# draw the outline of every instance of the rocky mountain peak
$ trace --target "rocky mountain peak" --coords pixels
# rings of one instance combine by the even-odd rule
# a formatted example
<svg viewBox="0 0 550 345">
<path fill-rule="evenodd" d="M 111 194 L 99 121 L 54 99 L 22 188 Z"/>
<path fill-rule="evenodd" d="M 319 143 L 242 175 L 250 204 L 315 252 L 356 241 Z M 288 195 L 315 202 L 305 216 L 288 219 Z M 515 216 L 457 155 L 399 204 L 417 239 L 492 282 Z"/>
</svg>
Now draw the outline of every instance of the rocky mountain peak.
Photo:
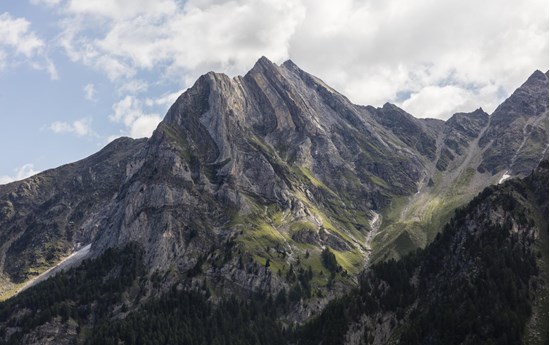
<svg viewBox="0 0 550 345">
<path fill-rule="evenodd" d="M 483 161 L 477 169 L 482 172 L 489 171 L 494 174 L 502 170 L 524 175 L 531 171 L 526 167 L 536 165 L 541 159 L 540 155 L 548 149 L 548 108 L 549 104 L 548 93 L 549 81 L 547 75 L 537 70 L 528 79 L 524 84 L 514 91 L 512 95 L 499 105 L 490 117 L 490 124 L 479 140 L 479 147 L 483 149 Z"/>
<path fill-rule="evenodd" d="M 544 88 L 544 87 L 548 82 L 548 71 L 545 73 L 539 70 L 535 70 L 529 77 L 525 83 L 520 87 L 523 88 Z"/>
<path fill-rule="evenodd" d="M 287 59 L 282 65 L 284 67 L 291 70 L 299 70 L 301 71 L 300 67 L 294 63 L 291 59 Z"/>
<path fill-rule="evenodd" d="M 545 111 L 548 111 L 548 89 L 549 81 L 548 76 L 537 69 L 527 80 L 527 81 L 514 91 L 512 95 L 501 104 L 497 108 L 491 116 L 491 122 L 497 125 L 514 122 L 519 117 L 528 117 L 535 116 Z"/>
<path fill-rule="evenodd" d="M 489 121 L 489 115 L 481 108 L 479 108 L 474 111 L 469 113 L 457 113 L 447 120 L 447 125 L 451 127 L 452 129 L 460 131 L 467 135 L 471 137 L 477 137 L 482 129 L 486 126 Z"/>
</svg>

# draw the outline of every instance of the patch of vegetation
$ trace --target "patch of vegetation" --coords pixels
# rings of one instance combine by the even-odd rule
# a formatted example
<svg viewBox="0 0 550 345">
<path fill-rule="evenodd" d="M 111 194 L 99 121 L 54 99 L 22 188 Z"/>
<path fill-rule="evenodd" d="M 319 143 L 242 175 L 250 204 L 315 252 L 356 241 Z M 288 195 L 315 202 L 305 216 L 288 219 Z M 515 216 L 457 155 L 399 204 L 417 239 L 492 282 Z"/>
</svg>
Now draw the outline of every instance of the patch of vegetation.
<svg viewBox="0 0 550 345">
<path fill-rule="evenodd" d="M 287 298 L 286 294 L 274 300 L 261 296 L 257 296 L 246 301 L 231 298 L 224 300 L 217 305 L 213 305 L 204 294 L 197 292 L 180 291 L 174 289 L 161 298 L 148 303 L 139 310 L 131 313 L 124 319 L 104 322 L 94 328 L 85 342 L 86 345 L 135 344 L 253 344 L 286 344 L 284 331 L 276 321 L 277 312 L 286 304 Z"/>
<path fill-rule="evenodd" d="M 325 248 L 321 253 L 321 258 L 323 266 L 329 270 L 331 272 L 335 272 L 339 270 L 340 268 L 336 259 L 336 257 L 329 248 Z"/>
<path fill-rule="evenodd" d="M 162 121 L 159 125 L 159 130 L 162 130 L 166 135 L 175 145 L 179 149 L 182 156 L 185 160 L 189 160 L 191 158 L 191 154 L 189 151 L 189 145 L 186 136 L 175 128 L 169 125 Z"/>
</svg>

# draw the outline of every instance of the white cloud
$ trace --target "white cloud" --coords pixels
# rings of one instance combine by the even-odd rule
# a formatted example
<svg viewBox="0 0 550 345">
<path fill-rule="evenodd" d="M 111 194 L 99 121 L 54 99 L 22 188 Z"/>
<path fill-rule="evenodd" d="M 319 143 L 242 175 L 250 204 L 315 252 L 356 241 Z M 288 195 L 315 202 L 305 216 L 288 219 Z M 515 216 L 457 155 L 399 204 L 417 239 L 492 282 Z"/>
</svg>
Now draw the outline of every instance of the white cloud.
<svg viewBox="0 0 550 345">
<path fill-rule="evenodd" d="M 94 101 L 96 100 L 95 95 L 96 97 L 96 91 L 95 87 L 93 83 L 89 83 L 84 86 L 83 89 L 85 99 L 89 100 L 90 101 Z"/>
<path fill-rule="evenodd" d="M 357 103 L 380 106 L 388 100 L 421 113 L 445 118 L 457 109 L 468 111 L 482 106 L 489 112 L 501 101 L 502 95 L 511 93 L 535 68 L 548 69 L 548 2 L 544 0 L 527 0 L 520 2 L 512 0 L 450 0 L 446 1 L 422 0 L 411 2 L 400 0 L 375 1 L 341 0 L 336 2 L 327 0 L 191 0 L 187 1 L 165 0 L 154 2 L 143 0 L 69 0 L 64 7 L 63 31 L 59 41 L 71 59 L 102 71 L 113 81 L 120 85 L 140 77 L 140 73 L 154 73 L 152 84 L 166 79 L 179 81 L 182 88 L 187 87 L 201 74 L 213 69 L 233 75 L 245 73 L 260 56 L 264 55 L 276 62 L 291 58 L 304 69 L 320 77 Z M 444 105 L 428 102 L 436 94 L 446 98 Z M 141 89 L 129 87 L 121 89 L 121 94 L 136 94 Z M 454 99 L 463 96 L 482 103 L 474 105 Z M 411 94 L 411 100 L 402 99 L 402 94 Z"/>
<path fill-rule="evenodd" d="M 57 121 L 53 123 L 48 128 L 55 133 L 61 134 L 62 133 L 71 133 L 76 135 L 80 137 L 94 135 L 94 133 L 91 127 L 91 119 L 87 118 L 83 118 L 70 123 L 62 121 Z"/>
<path fill-rule="evenodd" d="M 136 119 L 131 125 L 130 132 L 130 136 L 134 138 L 150 137 L 162 119 L 159 115 L 143 115 Z"/>
<path fill-rule="evenodd" d="M 155 1 L 145 0 L 69 0 L 68 5 L 68 11 L 77 14 L 91 15 L 101 17 L 105 17 L 118 20 L 129 18 L 141 15 L 155 16 L 155 17 L 172 13 L 177 10 L 177 1 L 169 0 L 159 0 Z"/>
<path fill-rule="evenodd" d="M 125 82 L 118 88 L 118 92 L 121 94 L 137 94 L 145 92 L 148 90 L 148 84 L 145 80 L 133 79 L 135 80 L 130 80 Z"/>
<path fill-rule="evenodd" d="M 39 173 L 40 171 L 41 170 L 36 170 L 33 164 L 28 163 L 16 169 L 14 169 L 15 175 L 11 176 L 6 175 L 0 176 L 0 185 L 5 184 L 16 181 L 21 180 Z"/>
<path fill-rule="evenodd" d="M 160 115 L 153 113 L 145 113 L 143 109 L 144 105 L 142 101 L 132 96 L 128 95 L 113 105 L 113 113 L 109 116 L 112 122 L 123 123 L 128 131 L 129 136 L 136 138 L 149 137 L 162 119 Z"/>
<path fill-rule="evenodd" d="M 30 0 L 30 3 L 34 5 L 42 5 L 50 7 L 54 7 L 60 4 L 61 2 L 61 0 Z"/>
<path fill-rule="evenodd" d="M 58 72 L 56 67 L 54 63 L 48 58 L 46 58 L 45 65 L 45 67 L 39 65 L 39 69 L 46 69 L 50 77 L 50 79 L 54 80 L 58 80 L 59 78 Z"/>
<path fill-rule="evenodd" d="M 168 110 L 168 109 L 177 99 L 184 91 L 185 90 L 181 90 L 181 91 L 174 92 L 172 93 L 168 93 L 156 98 L 148 98 L 145 100 L 145 104 L 150 107 L 157 106 L 161 106 L 163 109 Z"/>
<path fill-rule="evenodd" d="M 427 86 L 423 88 L 418 92 L 413 94 L 401 104 L 404 110 L 419 117 L 426 117 L 443 119 L 447 119 L 449 115 L 459 112 L 470 112 L 483 105 L 485 112 L 488 109 L 495 109 L 498 104 L 494 101 L 498 98 L 498 89 L 493 85 L 490 84 L 481 89 L 469 89 L 453 85 L 439 86 Z"/>
<path fill-rule="evenodd" d="M 496 86 L 509 94 L 525 80 L 536 68 L 548 69 L 548 2 L 543 0 L 528 0 L 521 3 L 510 0 L 490 0 L 481 2 L 470 0 L 453 0 L 445 1 L 423 0 L 412 2 L 389 0 L 384 2 L 343 0 L 336 3 L 307 0 L 308 15 L 290 42 L 290 55 L 297 63 L 326 81 L 358 103 L 380 105 L 387 101 L 400 103 L 399 94 L 404 92 L 415 95 L 427 87 L 443 88 L 451 98 L 448 85 L 455 87 L 454 95 L 471 95 L 488 103 L 477 104 L 469 110 L 482 106 L 491 112 L 503 93 L 484 93 L 481 97 L 471 89 L 479 90 Z M 437 103 L 421 102 L 417 97 L 415 110 L 421 113 L 433 113 L 446 118 L 453 114 L 442 114 L 443 108 Z M 447 103 L 447 111 L 452 111 L 451 103 Z M 424 91 L 423 100 L 427 97 L 429 89 Z"/>
<path fill-rule="evenodd" d="M 472 94 L 466 90 L 455 86 L 449 85 L 441 87 L 433 86 L 428 86 L 422 89 L 420 92 L 413 95 L 402 104 L 403 108 L 407 111 L 421 117 L 425 117 L 444 118 L 460 109 L 469 98 L 472 98 Z"/>
<path fill-rule="evenodd" d="M 0 15 L 0 70 L 11 64 L 15 65 L 21 62 L 21 57 L 25 57 L 30 66 L 36 69 L 47 71 L 53 81 L 58 79 L 58 73 L 54 64 L 49 58 L 45 52 L 46 43 L 38 37 L 36 33 L 30 29 L 31 24 L 26 18 L 16 18 L 6 12 Z"/>
<path fill-rule="evenodd" d="M 198 75 L 214 69 L 231 74 L 245 72 L 260 56 L 265 55 L 277 61 L 281 61 L 288 57 L 288 41 L 305 15 L 305 8 L 299 2 L 288 0 L 245 0 L 222 2 L 203 2 L 189 1 L 184 3 L 166 0 L 158 3 L 147 5 L 124 0 L 87 2 L 72 0 L 67 7 L 67 13 L 76 15 L 64 22 L 65 31 L 61 36 L 60 43 L 72 59 L 101 70 L 113 81 L 133 77 L 139 70 L 147 71 L 157 67 L 162 70 L 161 77 L 193 81 Z M 98 37 L 88 34 L 88 26 L 96 24 L 102 22 L 105 33 Z"/>
<path fill-rule="evenodd" d="M 30 22 L 23 18 L 13 18 L 9 13 L 5 12 L 5 13 L 0 14 L 0 45 L 8 46 L 14 48 L 18 54 L 21 54 L 30 57 L 44 47 L 44 42 L 36 36 L 34 32 L 30 31 Z"/>
</svg>

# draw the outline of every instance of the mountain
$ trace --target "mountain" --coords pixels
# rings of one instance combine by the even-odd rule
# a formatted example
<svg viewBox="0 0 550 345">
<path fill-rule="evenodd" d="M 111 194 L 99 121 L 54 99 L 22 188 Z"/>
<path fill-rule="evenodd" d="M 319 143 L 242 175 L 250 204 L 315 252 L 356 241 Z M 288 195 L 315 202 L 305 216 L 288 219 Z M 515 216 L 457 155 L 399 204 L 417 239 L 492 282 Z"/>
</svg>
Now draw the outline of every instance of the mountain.
<svg viewBox="0 0 550 345">
<path fill-rule="evenodd" d="M 26 296 L 42 286 L 76 286 L 89 292 L 69 291 L 76 300 L 57 306 L 66 311 L 79 304 L 87 311 L 79 318 L 86 321 L 91 309 L 98 320 L 129 312 L 153 299 L 173 293 L 208 292 L 208 301 L 199 296 L 187 297 L 199 304 L 232 296 L 270 295 L 283 297 L 289 306 L 280 319 L 286 323 L 303 322 L 336 297 L 344 294 L 359 283 L 358 278 L 367 266 L 401 257 L 431 243 L 459 206 L 464 205 L 486 187 L 500 182 L 507 177 L 525 177 L 548 155 L 548 75 L 537 71 L 490 115 L 481 110 L 453 115 L 448 121 L 416 118 L 391 103 L 380 108 L 356 105 L 320 80 L 288 61 L 279 66 L 262 57 L 245 76 L 232 77 L 212 72 L 202 76 L 176 100 L 149 140 L 118 139 L 90 158 L 0 187 L 0 284 L 4 299 L 59 271 L 46 271 L 59 262 L 67 269 L 88 258 L 68 276 L 62 274 L 21 293 Z M 80 274 L 91 284 L 85 288 L 78 281 Z M 47 315 L 29 325 L 43 325 Z M 109 291 L 102 288 L 101 282 L 109 282 Z M 65 313 L 65 321 L 78 319 Z M 56 316 L 59 310 L 43 309 Z M 65 260 L 76 249 L 78 255 Z"/>
</svg>

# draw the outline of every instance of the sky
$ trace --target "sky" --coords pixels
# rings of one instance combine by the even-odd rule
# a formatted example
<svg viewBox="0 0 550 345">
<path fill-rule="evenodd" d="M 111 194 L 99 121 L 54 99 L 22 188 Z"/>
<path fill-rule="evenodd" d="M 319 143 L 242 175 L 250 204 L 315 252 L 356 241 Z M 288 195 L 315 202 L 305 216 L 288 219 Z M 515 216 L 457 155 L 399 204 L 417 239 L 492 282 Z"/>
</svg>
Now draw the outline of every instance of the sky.
<svg viewBox="0 0 550 345">
<path fill-rule="evenodd" d="M 0 184 L 25 178 L 41 171 L 84 158 L 119 136 L 148 137 L 162 119 L 172 102 L 201 75 L 211 70 L 232 76 L 245 74 L 262 55 L 278 64 L 290 58 L 303 69 L 319 77 L 357 104 L 379 106 L 387 102 L 396 104 L 415 116 L 446 119 L 456 112 L 469 112 L 480 107 L 490 113 L 537 69 L 547 71 L 549 61 L 549 6 L 546 0 L 283 0 L 0 0 Z"/>
</svg>

